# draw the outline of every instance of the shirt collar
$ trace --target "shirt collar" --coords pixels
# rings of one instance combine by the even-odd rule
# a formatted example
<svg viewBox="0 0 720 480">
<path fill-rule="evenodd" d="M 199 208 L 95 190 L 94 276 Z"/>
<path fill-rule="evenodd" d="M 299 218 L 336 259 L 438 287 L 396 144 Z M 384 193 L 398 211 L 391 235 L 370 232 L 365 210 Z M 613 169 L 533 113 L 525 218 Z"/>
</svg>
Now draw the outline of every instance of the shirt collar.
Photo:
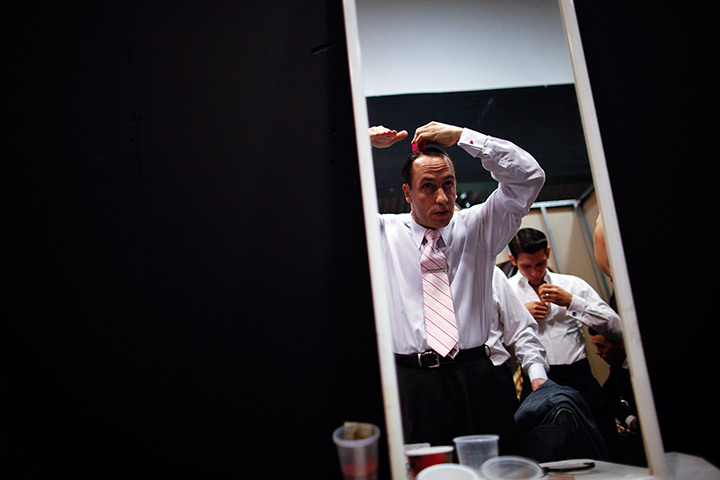
<svg viewBox="0 0 720 480">
<path fill-rule="evenodd" d="M 512 277 L 518 276 L 518 283 L 522 284 L 525 287 L 530 287 L 529 282 L 529 280 L 518 270 L 514 276 Z M 546 272 L 543 278 L 544 282 L 549 284 L 553 284 L 550 274 L 552 273 L 548 270 L 546 270 Z"/>
<path fill-rule="evenodd" d="M 410 235 L 419 250 L 424 245 L 424 238 L 427 228 L 417 224 L 410 214 L 406 223 L 410 229 Z M 438 247 L 443 248 L 449 244 L 451 228 L 454 220 L 454 215 L 449 224 L 445 227 L 438 229 L 441 236 L 438 242 Z"/>
</svg>

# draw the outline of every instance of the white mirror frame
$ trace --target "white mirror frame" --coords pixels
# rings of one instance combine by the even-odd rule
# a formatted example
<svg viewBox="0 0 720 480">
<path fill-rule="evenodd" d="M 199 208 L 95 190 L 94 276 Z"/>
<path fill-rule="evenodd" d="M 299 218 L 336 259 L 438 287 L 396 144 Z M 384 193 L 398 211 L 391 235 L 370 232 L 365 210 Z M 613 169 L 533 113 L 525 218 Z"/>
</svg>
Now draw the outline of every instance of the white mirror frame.
<svg viewBox="0 0 720 480">
<path fill-rule="evenodd" d="M 369 123 L 361 65 L 360 45 L 355 0 L 343 0 L 343 4 L 351 90 L 355 126 L 361 188 L 373 303 L 385 416 L 391 475 L 394 480 L 406 479 L 407 475 L 399 397 L 390 323 L 387 282 L 381 251 L 379 222 L 377 216 L 379 212 L 372 151 L 368 133 Z"/>
<path fill-rule="evenodd" d="M 623 320 L 623 332 L 650 474 L 641 478 L 668 478 L 664 451 L 644 356 L 617 217 L 587 70 L 573 0 L 558 0 L 573 67 L 576 90 L 600 212 L 602 214 L 609 259 L 613 275 L 613 283 L 620 316 Z M 368 133 L 369 123 L 362 71 L 359 35 L 355 0 L 343 0 L 345 27 L 361 187 L 377 338 L 391 476 L 395 480 L 401 480 L 406 478 L 403 434 L 389 314 L 386 280 L 380 246 L 379 223 L 377 219 L 378 205 L 372 151 Z"/>
</svg>

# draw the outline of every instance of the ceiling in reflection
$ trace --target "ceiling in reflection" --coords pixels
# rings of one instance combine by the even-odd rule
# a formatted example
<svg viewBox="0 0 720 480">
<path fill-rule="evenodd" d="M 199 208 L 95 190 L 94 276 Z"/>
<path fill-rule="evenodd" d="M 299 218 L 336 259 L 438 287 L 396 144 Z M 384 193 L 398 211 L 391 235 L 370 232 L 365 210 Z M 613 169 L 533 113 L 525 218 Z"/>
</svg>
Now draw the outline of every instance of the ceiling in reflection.
<svg viewBox="0 0 720 480">
<path fill-rule="evenodd" d="M 557 0 L 415 0 L 356 0 L 364 89 L 367 96 L 482 90 L 573 83 L 573 74 Z"/>
</svg>

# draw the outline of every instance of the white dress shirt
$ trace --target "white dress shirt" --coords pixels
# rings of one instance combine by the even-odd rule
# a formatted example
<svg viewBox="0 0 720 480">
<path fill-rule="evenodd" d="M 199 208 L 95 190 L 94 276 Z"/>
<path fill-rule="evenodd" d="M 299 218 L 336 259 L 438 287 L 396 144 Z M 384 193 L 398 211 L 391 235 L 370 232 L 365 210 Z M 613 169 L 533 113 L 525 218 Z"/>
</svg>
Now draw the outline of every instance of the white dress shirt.
<svg viewBox="0 0 720 480">
<path fill-rule="evenodd" d="M 522 368 L 528 375 L 531 381 L 537 379 L 547 379 L 547 371 L 549 367 L 545 357 L 545 350 L 538 337 L 538 325 L 526 307 L 520 301 L 513 291 L 505 274 L 499 268 L 495 267 L 492 280 L 493 290 L 494 306 L 492 327 L 487 344 L 491 352 L 491 360 L 495 366 L 501 365 L 512 357 L 505 346 L 509 347 L 520 360 Z"/>
<path fill-rule="evenodd" d="M 448 225 L 440 230 L 441 236 L 438 245 L 446 257 L 459 335 L 458 346 L 460 350 L 481 346 L 487 341 L 491 325 L 493 304 L 491 282 L 495 259 L 518 229 L 522 219 L 528 212 L 544 183 L 545 174 L 532 156 L 508 141 L 495 138 L 464 128 L 458 145 L 471 155 L 480 159 L 484 167 L 500 185 L 484 203 L 456 212 Z M 426 229 L 415 222 L 410 214 L 379 214 L 383 256 L 388 278 L 391 325 L 395 353 L 410 354 L 429 350 L 426 340 L 420 260 Z"/>
<path fill-rule="evenodd" d="M 556 285 L 573 295 L 570 307 L 564 307 L 548 302 L 550 308 L 545 320 L 538 321 L 538 330 L 540 339 L 546 350 L 549 365 L 568 365 L 586 358 L 583 324 L 592 328 L 608 338 L 615 340 L 622 338 L 622 329 L 620 317 L 595 291 L 588 283 L 576 276 L 546 271 L 544 279 L 548 284 Z M 511 286 L 523 305 L 540 299 L 526 278 L 519 272 L 509 279 Z"/>
</svg>

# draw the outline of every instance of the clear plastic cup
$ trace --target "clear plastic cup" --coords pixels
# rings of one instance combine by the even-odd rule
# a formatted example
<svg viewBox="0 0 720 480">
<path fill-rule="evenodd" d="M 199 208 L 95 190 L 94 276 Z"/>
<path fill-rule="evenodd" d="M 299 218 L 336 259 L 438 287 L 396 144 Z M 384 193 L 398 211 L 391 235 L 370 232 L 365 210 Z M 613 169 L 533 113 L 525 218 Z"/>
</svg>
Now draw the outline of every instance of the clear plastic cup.
<svg viewBox="0 0 720 480">
<path fill-rule="evenodd" d="M 421 471 L 416 480 L 480 480 L 480 477 L 469 467 L 452 463 L 446 463 L 431 466 Z"/>
<path fill-rule="evenodd" d="M 456 437 L 453 440 L 455 444 L 458 457 L 460 464 L 470 467 L 479 474 L 483 463 L 490 459 L 498 456 L 498 445 L 499 435 L 487 434 L 485 435 L 472 435 Z"/>
<path fill-rule="evenodd" d="M 532 460 L 526 458 L 514 456 L 500 456 L 488 460 L 481 466 L 481 475 L 488 480 L 536 480 L 544 477 L 544 473 L 540 465 Z"/>
<path fill-rule="evenodd" d="M 340 464 L 344 480 L 377 480 L 378 460 L 378 441 L 380 434 L 380 430 L 377 426 L 370 424 L 363 424 L 365 428 L 362 430 L 368 433 L 357 439 L 357 435 L 352 438 L 348 438 L 348 429 L 345 425 L 338 428 L 333 432 L 333 440 L 337 447 Z M 357 427 L 353 431 L 357 432 Z"/>
</svg>

